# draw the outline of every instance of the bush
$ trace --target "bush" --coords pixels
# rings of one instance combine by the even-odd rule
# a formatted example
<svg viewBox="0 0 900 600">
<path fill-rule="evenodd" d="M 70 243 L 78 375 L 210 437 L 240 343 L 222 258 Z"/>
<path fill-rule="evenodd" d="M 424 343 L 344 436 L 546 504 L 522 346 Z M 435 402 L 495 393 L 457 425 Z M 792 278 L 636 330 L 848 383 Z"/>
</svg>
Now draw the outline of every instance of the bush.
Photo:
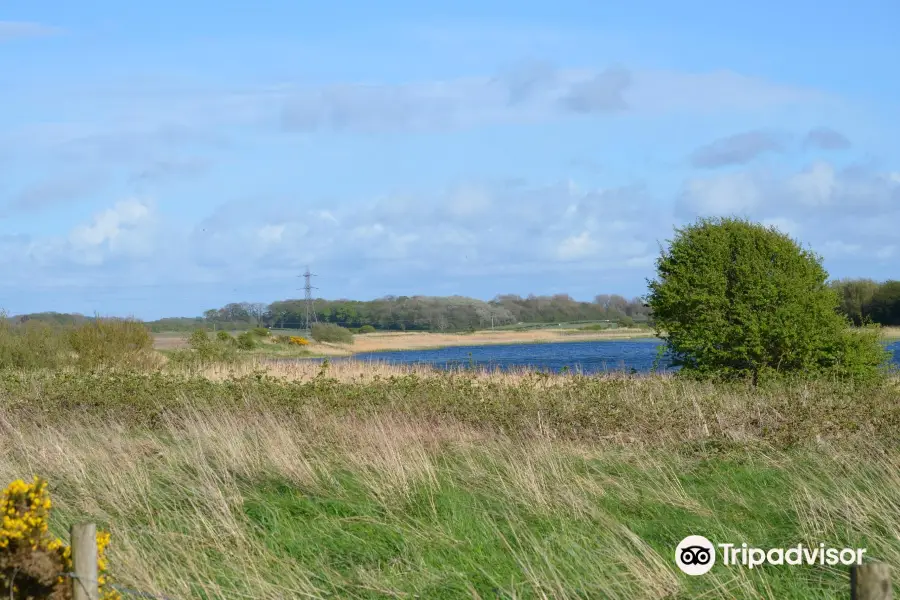
<svg viewBox="0 0 900 600">
<path fill-rule="evenodd" d="M 85 367 L 98 367 L 131 364 L 147 359 L 153 347 L 153 337 L 148 328 L 140 322 L 135 320 L 110 318 L 112 319 L 97 319 L 91 323 L 85 323 L 70 330 L 68 335 L 70 348 L 77 354 L 78 364 Z"/>
<path fill-rule="evenodd" d="M 0 367 L 27 368 L 54 368 L 66 362 L 68 358 L 69 346 L 59 329 L 55 329 L 47 323 L 36 321 L 27 321 L 21 325 L 17 325 L 0 315 Z"/>
<path fill-rule="evenodd" d="M 317 323 L 312 325 L 311 330 L 311 336 L 318 342 L 342 343 L 347 344 L 352 343 L 353 339 L 352 334 L 349 330 L 331 323 Z"/>
<path fill-rule="evenodd" d="M 309 344 L 309 342 L 306 338 L 294 336 L 288 338 L 290 344 L 295 345 L 301 346 L 305 346 Z"/>
<path fill-rule="evenodd" d="M 755 383 L 764 376 L 792 373 L 810 376 L 827 372 L 863 379 L 877 378 L 889 355 L 871 333 L 851 334 L 848 320 L 838 313 L 838 296 L 826 285 L 827 275 L 820 258 L 777 230 L 737 219 L 703 219 L 684 229 L 676 230 L 675 238 L 657 261 L 658 279 L 650 282 L 649 300 L 658 336 L 664 333 L 667 348 L 684 375 L 721 379 L 751 379 Z"/>
<path fill-rule="evenodd" d="M 258 337 L 265 338 L 271 335 L 269 329 L 262 327 L 256 327 L 251 330 L 252 334 L 256 335 Z"/>
<path fill-rule="evenodd" d="M 48 494 L 46 482 L 36 477 L 33 483 L 28 484 L 21 480 L 14 481 L 3 491 L 0 506 L 3 516 L 3 522 L 0 528 L 0 593 L 4 597 L 68 599 L 72 597 L 70 580 L 60 574 L 73 572 L 71 549 L 60 538 L 54 538 L 48 533 L 49 515 L 52 504 Z M 122 596 L 109 585 L 106 552 L 110 539 L 109 533 L 97 532 L 99 598 L 103 600 L 119 600 Z"/>
<path fill-rule="evenodd" d="M 359 329 L 359 333 L 362 334 L 367 334 L 376 332 L 376 328 L 371 325 L 367 324 L 362 326 Z"/>
<path fill-rule="evenodd" d="M 217 332 L 216 337 L 220 342 L 233 343 L 234 339 L 229 332 L 223 330 Z"/>
<path fill-rule="evenodd" d="M 286 344 L 290 343 L 293 338 L 291 336 L 283 335 L 279 335 L 274 338 L 275 343 L 282 344 Z"/>
<path fill-rule="evenodd" d="M 237 347 L 242 350 L 253 350 L 257 345 L 257 336 L 251 331 L 246 331 L 237 336 Z"/>
<path fill-rule="evenodd" d="M 204 329 L 195 329 L 188 338 L 188 345 L 195 350 L 199 350 L 210 344 L 211 341 L 208 332 Z"/>
<path fill-rule="evenodd" d="M 634 326 L 635 322 L 631 317 L 625 315 L 617 319 L 617 325 L 621 327 L 629 328 Z"/>
</svg>

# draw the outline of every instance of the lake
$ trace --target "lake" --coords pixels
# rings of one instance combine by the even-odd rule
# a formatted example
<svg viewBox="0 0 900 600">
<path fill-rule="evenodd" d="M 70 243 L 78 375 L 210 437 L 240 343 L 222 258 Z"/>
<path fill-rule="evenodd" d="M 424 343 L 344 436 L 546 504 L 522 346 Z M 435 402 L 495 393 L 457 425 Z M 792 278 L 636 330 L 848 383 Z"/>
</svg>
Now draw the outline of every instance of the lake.
<svg viewBox="0 0 900 600">
<path fill-rule="evenodd" d="M 591 341 L 504 345 L 462 346 L 437 349 L 365 353 L 354 355 L 353 361 L 374 361 L 392 364 L 426 364 L 441 368 L 449 368 L 472 365 L 477 368 L 527 368 L 557 372 L 566 369 L 590 373 L 609 371 L 628 371 L 649 372 L 656 360 L 661 342 L 656 339 L 636 339 L 629 340 Z M 900 367 L 900 340 L 887 345 L 893 352 L 893 362 Z M 670 366 L 666 359 L 661 359 L 659 370 L 664 370 Z"/>
</svg>

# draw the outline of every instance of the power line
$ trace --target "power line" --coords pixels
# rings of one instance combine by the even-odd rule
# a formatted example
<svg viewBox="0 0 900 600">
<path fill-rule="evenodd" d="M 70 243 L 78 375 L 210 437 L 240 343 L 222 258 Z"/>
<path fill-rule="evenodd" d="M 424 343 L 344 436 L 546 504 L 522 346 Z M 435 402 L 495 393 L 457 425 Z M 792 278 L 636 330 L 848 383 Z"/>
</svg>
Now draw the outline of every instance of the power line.
<svg viewBox="0 0 900 600">
<path fill-rule="evenodd" d="M 317 319 L 314 307 L 314 301 L 312 295 L 312 290 L 316 288 L 311 285 L 311 279 L 314 275 L 307 266 L 303 275 L 305 282 L 304 286 L 305 296 L 305 329 L 309 331 L 311 328 L 312 323 L 317 322 Z"/>
</svg>

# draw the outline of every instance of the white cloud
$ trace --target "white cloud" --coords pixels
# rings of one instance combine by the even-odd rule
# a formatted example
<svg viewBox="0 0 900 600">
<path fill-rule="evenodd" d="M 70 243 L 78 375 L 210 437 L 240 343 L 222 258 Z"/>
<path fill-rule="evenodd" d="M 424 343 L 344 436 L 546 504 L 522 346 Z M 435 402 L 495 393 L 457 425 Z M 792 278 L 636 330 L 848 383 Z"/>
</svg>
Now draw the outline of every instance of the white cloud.
<svg viewBox="0 0 900 600">
<path fill-rule="evenodd" d="M 819 252 L 827 259 L 856 259 L 862 261 L 872 257 L 883 260 L 892 255 L 900 240 L 900 182 L 895 180 L 890 173 L 881 173 L 859 167 L 837 168 L 830 163 L 816 162 L 799 171 L 778 177 L 771 173 L 756 171 L 735 172 L 687 182 L 678 205 L 678 212 L 683 216 L 742 216 L 776 227 Z"/>
<path fill-rule="evenodd" d="M 80 267 L 102 269 L 111 264 L 133 264 L 167 252 L 162 242 L 165 237 L 158 227 L 158 220 L 154 205 L 150 200 L 130 199 L 116 203 L 113 207 L 96 213 L 89 222 L 73 227 L 67 236 L 35 238 L 18 237 L 21 243 L 10 249 L 18 259 L 10 273 L 11 277 L 40 280 L 43 274 L 48 280 L 62 282 L 77 275 L 73 273 Z"/>
<path fill-rule="evenodd" d="M 795 175 L 787 181 L 787 191 L 799 202 L 809 207 L 814 208 L 831 204 L 835 199 L 837 180 L 835 170 L 829 163 L 815 163 L 806 170 Z"/>
<path fill-rule="evenodd" d="M 800 224 L 793 220 L 781 217 L 772 217 L 762 219 L 761 223 L 767 227 L 774 227 L 781 232 L 789 235 L 795 238 L 799 237 L 803 230 Z"/>
<path fill-rule="evenodd" d="M 87 249 L 98 246 L 106 242 L 113 246 L 120 240 L 124 231 L 131 229 L 145 221 L 150 215 L 150 207 L 145 203 L 135 198 L 118 203 L 112 208 L 97 214 L 90 225 L 81 225 L 73 229 L 70 235 L 70 240 L 76 249 Z"/>
<path fill-rule="evenodd" d="M 6 259 L 7 285 L 115 285 L 209 281 L 271 282 L 292 280 L 308 264 L 334 278 L 373 281 L 389 277 L 425 284 L 446 277 L 499 279 L 553 274 L 579 278 L 629 270 L 642 278 L 652 270 L 657 242 L 670 238 L 676 214 L 672 205 L 662 205 L 639 187 L 589 189 L 564 181 L 548 187 L 474 182 L 439 192 L 380 197 L 366 203 L 306 205 L 266 203 L 257 198 L 243 203 L 229 203 L 191 230 L 180 230 L 177 222 L 166 221 L 151 201 L 128 199 L 98 213 L 60 238 L 31 238 L 23 236 L 0 237 L 0 256 Z M 896 203 L 897 183 L 885 174 L 815 164 L 812 168 L 779 177 L 765 173 L 734 173 L 686 183 L 678 208 L 682 215 L 727 216 L 738 210 L 750 218 L 786 232 L 831 260 L 867 262 L 893 260 L 900 245 L 900 203 Z M 813 212 L 798 189 L 828 197 L 828 203 Z M 828 173 L 828 186 L 820 186 L 815 174 Z M 860 194 L 870 209 L 859 213 Z M 797 181 L 813 183 L 799 189 Z"/>
<path fill-rule="evenodd" d="M 714 176 L 709 178 L 695 179 L 688 181 L 680 203 L 682 208 L 694 213 L 703 215 L 732 214 L 745 213 L 759 207 L 764 202 L 764 181 L 750 173 L 741 172 Z"/>
<path fill-rule="evenodd" d="M 723 71 L 699 73 L 677 71 L 613 68 L 569 68 L 526 62 L 513 69 L 493 74 L 445 80 L 410 81 L 401 83 L 347 82 L 325 85 L 279 84 L 240 89 L 207 87 L 184 88 L 180 83 L 112 88 L 102 97 L 88 88 L 43 88 L 43 93 L 66 99 L 69 106 L 93 107 L 88 111 L 76 112 L 71 122 L 27 123 L 1 141 L 22 150 L 51 148 L 66 158 L 137 163 L 140 174 L 157 175 L 159 162 L 167 173 L 172 170 L 172 150 L 199 145 L 221 149 L 229 140 L 222 133 L 237 125 L 268 129 L 275 127 L 294 132 L 329 131 L 348 132 L 450 130 L 491 124 L 530 123 L 589 114 L 676 115 L 755 111 L 797 106 L 814 106 L 836 102 L 823 92 Z M 162 160 L 157 152 L 161 150 L 168 152 Z M 186 166 L 189 173 L 198 171 L 191 165 Z"/>
<path fill-rule="evenodd" d="M 261 240 L 265 243 L 276 243 L 280 242 L 285 231 L 286 225 L 282 224 L 278 225 L 266 225 L 258 229 L 258 234 Z"/>
<path fill-rule="evenodd" d="M 475 186 L 464 186 L 452 195 L 449 202 L 449 209 L 451 214 L 458 217 L 473 217 L 486 214 L 491 208 L 491 197 L 485 190 Z"/>
<path fill-rule="evenodd" d="M 774 107 L 819 104 L 834 101 L 820 91 L 781 84 L 726 71 L 699 73 L 655 70 L 557 68 L 544 63 L 524 63 L 517 68 L 492 76 L 398 84 L 342 84 L 325 87 L 283 88 L 284 110 L 281 123 L 286 130 L 301 132 L 327 130 L 350 131 L 440 130 L 464 128 L 487 123 L 529 122 L 570 115 L 628 113 L 656 115 L 662 113 L 706 113 L 728 111 L 756 111 Z"/>
<path fill-rule="evenodd" d="M 550 272 L 557 269 L 560 260 L 571 270 L 638 267 L 647 253 L 647 232 L 663 232 L 663 215 L 646 216 L 646 198 L 640 189 L 581 189 L 564 182 L 548 187 L 473 183 L 436 193 L 414 195 L 415 203 L 402 198 L 380 198 L 366 204 L 299 208 L 260 203 L 256 198 L 245 205 L 230 203 L 191 231 L 180 231 L 170 222 L 165 222 L 152 203 L 141 199 L 128 199 L 98 213 L 61 239 L 11 239 L 3 242 L 29 253 L 49 280 L 72 265 L 80 266 L 84 286 L 98 281 L 176 279 L 189 276 L 222 281 L 284 278 L 294 275 L 308 263 L 350 275 L 389 273 L 419 278 L 451 272 L 460 274 L 515 273 L 525 265 Z M 144 262 L 140 270 L 124 276 L 137 259 Z"/>
<path fill-rule="evenodd" d="M 558 247 L 557 255 L 560 260 L 567 261 L 587 258 L 596 254 L 600 249 L 600 243 L 594 240 L 589 232 L 585 231 L 580 234 L 568 237 L 561 242 Z"/>
</svg>

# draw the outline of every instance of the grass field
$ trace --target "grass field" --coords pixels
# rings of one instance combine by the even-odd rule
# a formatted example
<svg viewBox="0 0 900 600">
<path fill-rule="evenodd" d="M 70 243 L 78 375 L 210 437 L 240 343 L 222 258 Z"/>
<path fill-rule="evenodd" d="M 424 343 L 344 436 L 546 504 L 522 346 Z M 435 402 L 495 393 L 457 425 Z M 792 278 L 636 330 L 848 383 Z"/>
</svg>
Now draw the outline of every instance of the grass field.
<svg viewBox="0 0 900 600">
<path fill-rule="evenodd" d="M 215 366 L 196 373 L 83 372 L 68 370 L 0 373 L 0 477 L 7 480 L 36 473 L 49 478 L 56 508 L 53 526 L 61 533 L 72 519 L 91 519 L 112 530 L 111 570 L 124 585 L 177 598 L 842 598 L 848 596 L 847 570 L 839 567 L 768 567 L 752 570 L 718 566 L 702 577 L 689 578 L 674 567 L 674 546 L 688 534 L 766 547 L 803 543 L 866 547 L 868 556 L 900 565 L 900 382 L 869 391 L 829 382 L 787 384 L 761 389 L 692 383 L 661 376 L 639 378 L 470 373 L 347 364 L 279 367 L 270 374 Z"/>
</svg>

